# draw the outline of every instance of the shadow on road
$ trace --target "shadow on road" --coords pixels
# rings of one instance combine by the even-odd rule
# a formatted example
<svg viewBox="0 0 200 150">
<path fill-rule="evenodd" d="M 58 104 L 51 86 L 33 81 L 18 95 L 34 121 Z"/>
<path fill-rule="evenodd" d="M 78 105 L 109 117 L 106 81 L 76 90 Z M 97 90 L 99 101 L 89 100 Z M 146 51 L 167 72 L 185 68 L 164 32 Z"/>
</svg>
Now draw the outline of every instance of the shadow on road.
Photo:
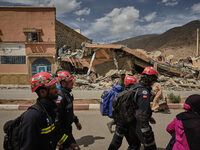
<svg viewBox="0 0 200 150">
<path fill-rule="evenodd" d="M 104 137 L 97 136 L 95 137 L 91 135 L 87 135 L 89 136 L 84 136 L 79 139 L 76 140 L 77 142 L 80 146 L 83 145 L 85 147 L 87 147 L 92 144 L 97 140 L 101 140 L 106 138 Z"/>
</svg>

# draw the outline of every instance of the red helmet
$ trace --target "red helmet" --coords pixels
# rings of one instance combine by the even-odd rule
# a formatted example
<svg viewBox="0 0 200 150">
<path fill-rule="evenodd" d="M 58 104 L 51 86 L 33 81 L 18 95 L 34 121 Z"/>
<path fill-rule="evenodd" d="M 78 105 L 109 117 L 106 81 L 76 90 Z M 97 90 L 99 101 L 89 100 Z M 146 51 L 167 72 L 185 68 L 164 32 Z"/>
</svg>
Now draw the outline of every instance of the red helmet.
<svg viewBox="0 0 200 150">
<path fill-rule="evenodd" d="M 149 75 L 155 75 L 157 78 L 158 74 L 158 73 L 156 69 L 152 67 L 145 67 L 144 71 L 142 72 L 143 76 L 144 74 Z"/>
<path fill-rule="evenodd" d="M 46 72 L 41 72 L 36 74 L 31 78 L 30 82 L 32 91 L 33 92 L 35 92 L 37 88 L 41 86 L 48 87 L 56 83 L 57 81 L 50 73 Z"/>
<path fill-rule="evenodd" d="M 65 81 L 69 81 L 73 80 L 73 76 L 72 75 L 71 76 L 69 72 L 65 71 L 61 71 L 57 73 L 58 79 L 60 81 L 64 80 Z"/>
<path fill-rule="evenodd" d="M 135 84 L 137 83 L 137 78 L 133 76 L 126 76 L 124 81 L 124 85 Z"/>
</svg>

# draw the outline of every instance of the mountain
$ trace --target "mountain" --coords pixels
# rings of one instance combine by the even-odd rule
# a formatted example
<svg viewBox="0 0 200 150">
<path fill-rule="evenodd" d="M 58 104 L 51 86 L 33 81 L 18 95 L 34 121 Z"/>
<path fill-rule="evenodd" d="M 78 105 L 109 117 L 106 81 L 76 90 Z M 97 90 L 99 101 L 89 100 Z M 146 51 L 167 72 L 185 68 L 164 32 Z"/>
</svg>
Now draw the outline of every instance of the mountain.
<svg viewBox="0 0 200 150">
<path fill-rule="evenodd" d="M 179 57 L 184 58 L 190 56 L 195 56 L 196 49 L 197 29 L 198 28 L 200 28 L 200 23 L 199 19 L 194 21 L 190 22 L 182 26 L 173 28 L 167 31 L 162 34 L 155 34 L 138 36 L 133 38 L 130 38 L 122 41 L 114 42 L 117 44 L 121 44 L 125 45 L 130 48 L 134 49 L 138 48 L 140 49 L 144 49 L 147 51 L 162 51 L 166 56 L 172 54 L 176 56 L 174 57 L 181 58 Z"/>
</svg>

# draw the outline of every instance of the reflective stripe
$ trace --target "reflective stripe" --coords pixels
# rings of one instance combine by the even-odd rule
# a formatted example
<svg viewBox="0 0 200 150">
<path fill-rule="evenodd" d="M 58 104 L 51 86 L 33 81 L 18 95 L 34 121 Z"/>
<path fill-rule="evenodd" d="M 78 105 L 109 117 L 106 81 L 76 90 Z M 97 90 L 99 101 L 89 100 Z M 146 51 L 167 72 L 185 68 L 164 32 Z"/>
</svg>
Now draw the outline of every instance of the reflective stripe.
<svg viewBox="0 0 200 150">
<path fill-rule="evenodd" d="M 60 140 L 59 139 L 58 145 L 60 145 L 64 143 L 68 137 L 65 133 Z"/>
<path fill-rule="evenodd" d="M 153 142 L 148 144 L 144 143 L 144 145 L 145 147 L 149 147 L 153 145 L 155 145 L 155 141 L 153 141 Z"/>
<path fill-rule="evenodd" d="M 55 129 L 55 125 L 53 123 L 52 125 L 46 128 L 44 128 L 41 130 L 41 134 L 47 134 L 54 130 Z"/>
<path fill-rule="evenodd" d="M 146 127 L 148 128 L 141 128 L 142 133 L 146 133 L 144 132 L 150 131 L 150 127 Z"/>
<path fill-rule="evenodd" d="M 125 135 L 118 133 L 116 130 L 116 133 L 115 131 L 116 135 L 123 138 L 124 136 Z"/>
</svg>

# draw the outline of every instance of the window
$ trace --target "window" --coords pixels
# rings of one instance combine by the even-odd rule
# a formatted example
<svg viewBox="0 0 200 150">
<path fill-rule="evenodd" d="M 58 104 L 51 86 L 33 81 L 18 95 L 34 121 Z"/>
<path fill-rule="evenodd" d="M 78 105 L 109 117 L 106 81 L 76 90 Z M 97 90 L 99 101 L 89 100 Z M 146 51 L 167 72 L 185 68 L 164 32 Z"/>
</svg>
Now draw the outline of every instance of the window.
<svg viewBox="0 0 200 150">
<path fill-rule="evenodd" d="M 40 33 L 38 32 L 27 32 L 27 42 L 39 42 L 40 40 Z"/>
<path fill-rule="evenodd" d="M 40 36 L 41 34 L 39 33 L 42 33 L 42 29 L 30 28 L 23 28 L 23 32 L 24 32 L 27 38 L 27 42 L 40 42 L 41 38 L 40 40 Z"/>
<path fill-rule="evenodd" d="M 26 64 L 26 56 L 1 56 L 1 64 Z"/>
<path fill-rule="evenodd" d="M 37 59 L 33 62 L 31 68 L 32 68 L 31 72 L 32 70 L 32 76 L 37 73 L 42 72 L 47 72 L 52 73 L 52 65 L 48 60 L 43 58 L 38 58 L 40 59 Z"/>
</svg>

